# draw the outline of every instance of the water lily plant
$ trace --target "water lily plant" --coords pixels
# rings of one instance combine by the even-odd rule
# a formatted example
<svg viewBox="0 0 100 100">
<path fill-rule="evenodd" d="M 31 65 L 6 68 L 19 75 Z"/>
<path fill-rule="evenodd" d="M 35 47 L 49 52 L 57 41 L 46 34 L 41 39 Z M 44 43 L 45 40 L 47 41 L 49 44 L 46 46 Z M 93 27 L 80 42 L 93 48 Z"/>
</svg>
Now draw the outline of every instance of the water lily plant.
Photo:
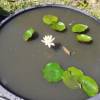
<svg viewBox="0 0 100 100">
<path fill-rule="evenodd" d="M 50 48 L 53 46 L 55 46 L 54 40 L 56 40 L 54 39 L 56 38 L 51 35 L 45 35 L 41 41 L 43 43 Z"/>
</svg>

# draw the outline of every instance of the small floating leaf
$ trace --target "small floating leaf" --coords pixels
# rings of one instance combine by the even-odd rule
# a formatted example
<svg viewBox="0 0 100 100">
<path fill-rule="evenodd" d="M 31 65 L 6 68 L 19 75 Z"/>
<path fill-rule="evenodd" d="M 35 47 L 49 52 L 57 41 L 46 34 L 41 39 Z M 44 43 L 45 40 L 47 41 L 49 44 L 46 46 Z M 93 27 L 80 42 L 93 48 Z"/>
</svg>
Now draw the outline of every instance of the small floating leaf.
<svg viewBox="0 0 100 100">
<path fill-rule="evenodd" d="M 25 32 L 23 37 L 25 41 L 27 41 L 32 37 L 35 32 L 36 31 L 32 28 L 29 29 Z"/>
<path fill-rule="evenodd" d="M 45 79 L 49 82 L 53 82 L 51 83 L 55 82 L 58 82 L 62 80 L 62 75 L 64 71 L 59 64 L 55 63 L 48 63 L 44 68 L 42 71 L 44 79 Z"/>
<path fill-rule="evenodd" d="M 62 22 L 57 22 L 59 23 L 55 23 L 51 25 L 51 27 L 53 30 L 60 31 L 64 31 L 66 28 L 65 24 Z"/>
<path fill-rule="evenodd" d="M 80 83 L 72 77 L 69 71 L 68 70 L 64 72 L 62 77 L 63 81 L 63 82 L 68 88 L 73 89 L 77 89 L 81 87 Z"/>
<path fill-rule="evenodd" d="M 82 87 L 85 92 L 88 96 L 94 96 L 99 92 L 99 88 L 95 80 L 88 76 L 82 76 L 80 82 L 81 80 Z"/>
<path fill-rule="evenodd" d="M 81 87 L 81 85 L 79 81 L 81 76 L 83 76 L 83 72 L 79 69 L 74 66 L 70 66 L 64 73 L 62 78 L 65 85 L 72 89 L 76 89 Z"/>
<path fill-rule="evenodd" d="M 75 32 L 80 33 L 86 31 L 88 28 L 88 26 L 83 24 L 76 24 L 72 26 L 72 32 Z"/>
<path fill-rule="evenodd" d="M 82 71 L 74 66 L 70 66 L 68 69 L 68 70 L 70 73 L 71 77 L 74 77 L 72 78 L 78 81 L 80 78 L 80 77 L 84 75 Z"/>
<path fill-rule="evenodd" d="M 92 42 L 93 38 L 91 36 L 84 34 L 80 34 L 76 35 L 76 37 L 77 41 L 87 43 Z"/>
<path fill-rule="evenodd" d="M 43 22 L 48 25 L 50 25 L 54 23 L 57 23 L 58 21 L 58 17 L 57 17 L 53 15 L 45 15 L 43 18 Z"/>
</svg>

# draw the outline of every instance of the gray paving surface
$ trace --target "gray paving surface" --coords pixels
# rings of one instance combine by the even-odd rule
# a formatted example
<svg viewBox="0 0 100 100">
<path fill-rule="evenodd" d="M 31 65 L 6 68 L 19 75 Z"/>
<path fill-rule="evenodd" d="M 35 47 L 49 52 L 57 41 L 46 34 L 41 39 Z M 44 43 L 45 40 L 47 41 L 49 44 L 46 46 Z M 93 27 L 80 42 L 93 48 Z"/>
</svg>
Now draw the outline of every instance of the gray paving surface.
<svg viewBox="0 0 100 100">
<path fill-rule="evenodd" d="M 13 94 L 9 92 L 1 86 L 0 86 L 0 100 L 24 100 L 16 96 Z M 3 99 L 2 97 L 4 97 Z M 4 98 L 5 98 L 5 99 Z M 7 99 L 6 99 L 7 98 Z"/>
</svg>

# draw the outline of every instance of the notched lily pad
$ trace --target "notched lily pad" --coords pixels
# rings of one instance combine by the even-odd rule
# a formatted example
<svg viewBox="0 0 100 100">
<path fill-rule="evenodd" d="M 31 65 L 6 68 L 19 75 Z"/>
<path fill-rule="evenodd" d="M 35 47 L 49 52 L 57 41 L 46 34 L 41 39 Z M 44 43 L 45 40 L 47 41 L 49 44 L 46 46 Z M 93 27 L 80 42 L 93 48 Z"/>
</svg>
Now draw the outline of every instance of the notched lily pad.
<svg viewBox="0 0 100 100">
<path fill-rule="evenodd" d="M 42 71 L 42 72 L 44 79 L 48 80 L 47 81 L 52 83 L 61 81 L 62 80 L 62 76 L 64 71 L 58 63 L 49 63 L 45 65 Z"/>
<path fill-rule="evenodd" d="M 82 78 L 81 76 L 80 82 L 81 80 L 82 87 L 85 93 L 89 96 L 95 96 L 99 91 L 99 87 L 96 82 L 95 80 L 88 76 L 83 76 Z"/>
<path fill-rule="evenodd" d="M 88 30 L 88 26 L 84 24 L 74 24 L 72 27 L 72 32 L 79 33 L 86 32 L 84 31 Z"/>
<path fill-rule="evenodd" d="M 47 15 L 43 16 L 43 22 L 48 25 L 50 25 L 54 23 L 57 23 L 58 21 L 58 17 L 53 15 Z"/>
<path fill-rule="evenodd" d="M 67 28 L 66 27 L 64 23 L 59 21 L 59 22 L 52 24 L 51 27 L 53 30 L 59 31 L 63 31 Z"/>
<path fill-rule="evenodd" d="M 25 41 L 27 41 L 31 38 L 32 38 L 33 35 L 35 35 L 35 30 L 32 28 L 31 28 L 26 31 L 24 33 L 23 37 Z"/>
<path fill-rule="evenodd" d="M 68 69 L 63 73 L 63 77 L 62 77 L 64 84 L 68 87 L 72 89 L 76 89 L 81 88 L 80 80 L 80 76 L 81 78 L 84 74 L 82 71 L 74 66 L 72 66 L 68 67 Z"/>
<path fill-rule="evenodd" d="M 64 72 L 63 75 L 62 79 L 64 84 L 66 84 L 64 85 L 71 89 L 76 89 L 81 88 L 81 86 L 79 82 L 73 78 L 68 70 Z"/>
<path fill-rule="evenodd" d="M 70 72 L 71 78 L 72 76 L 75 80 L 79 80 L 82 75 L 83 77 L 84 73 L 82 71 L 74 66 L 70 66 L 68 69 L 68 71 Z"/>
</svg>

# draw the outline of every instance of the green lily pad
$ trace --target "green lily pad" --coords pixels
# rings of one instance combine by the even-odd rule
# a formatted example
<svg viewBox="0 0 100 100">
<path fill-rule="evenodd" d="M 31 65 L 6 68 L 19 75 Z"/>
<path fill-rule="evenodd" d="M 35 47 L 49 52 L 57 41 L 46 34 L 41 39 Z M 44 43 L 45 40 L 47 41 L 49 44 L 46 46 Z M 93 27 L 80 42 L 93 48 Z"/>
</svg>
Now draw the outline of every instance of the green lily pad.
<svg viewBox="0 0 100 100">
<path fill-rule="evenodd" d="M 81 76 L 83 76 L 83 72 L 79 69 L 74 66 L 72 66 L 68 67 L 68 69 L 63 73 L 63 77 L 62 77 L 64 84 L 68 87 L 72 89 L 76 89 L 81 88 L 81 86 L 80 81 L 79 81 Z"/>
<path fill-rule="evenodd" d="M 96 82 L 95 80 L 88 76 L 82 76 L 80 80 L 82 85 L 82 87 L 85 93 L 89 96 L 95 96 L 99 91 L 99 87 Z"/>
<path fill-rule="evenodd" d="M 43 22 L 48 25 L 50 25 L 54 23 L 57 23 L 58 21 L 58 17 L 57 17 L 53 15 L 45 15 L 43 18 Z"/>
<path fill-rule="evenodd" d="M 29 29 L 25 32 L 23 37 L 25 41 L 27 41 L 35 34 L 35 30 L 32 28 Z"/>
<path fill-rule="evenodd" d="M 60 31 L 64 31 L 66 28 L 65 24 L 62 22 L 58 22 L 53 24 L 52 23 L 51 27 L 53 30 Z"/>
<path fill-rule="evenodd" d="M 74 66 L 70 66 L 68 69 L 68 71 L 70 74 L 70 75 L 73 79 L 78 81 L 80 78 L 81 77 L 85 74 L 79 69 Z"/>
<path fill-rule="evenodd" d="M 44 79 L 45 79 L 49 82 L 53 82 L 52 83 L 61 81 L 62 80 L 62 76 L 64 71 L 58 63 L 49 63 L 45 65 L 42 71 L 42 72 Z"/>
<path fill-rule="evenodd" d="M 93 38 L 91 36 L 84 34 L 78 34 L 77 36 L 76 34 L 76 38 L 78 42 L 89 43 L 93 41 Z"/>
<path fill-rule="evenodd" d="M 68 70 L 64 72 L 63 75 L 62 79 L 64 84 L 66 84 L 64 85 L 71 89 L 76 89 L 81 88 L 81 86 L 79 82 L 73 78 Z"/>
<path fill-rule="evenodd" d="M 72 32 L 80 33 L 86 31 L 88 28 L 88 26 L 84 24 L 74 24 L 72 27 Z"/>
</svg>

